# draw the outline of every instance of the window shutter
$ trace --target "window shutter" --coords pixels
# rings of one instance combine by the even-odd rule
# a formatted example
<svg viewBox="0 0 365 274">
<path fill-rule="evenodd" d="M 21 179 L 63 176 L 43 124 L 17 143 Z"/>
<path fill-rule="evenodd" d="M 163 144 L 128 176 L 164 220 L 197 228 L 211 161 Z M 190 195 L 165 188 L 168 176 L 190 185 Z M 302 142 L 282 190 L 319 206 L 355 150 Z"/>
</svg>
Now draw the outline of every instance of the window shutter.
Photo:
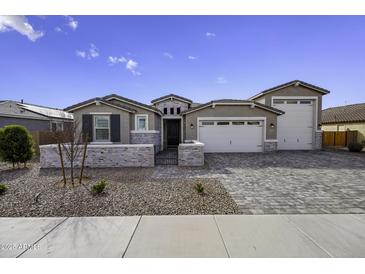
<svg viewBox="0 0 365 274">
<path fill-rule="evenodd" d="M 82 117 L 82 132 L 84 136 L 88 135 L 88 140 L 90 143 L 93 139 L 93 119 L 91 114 L 83 114 Z"/>
<path fill-rule="evenodd" d="M 121 142 L 120 133 L 120 115 L 118 114 L 112 114 L 111 117 L 110 121 L 111 129 L 111 142 Z"/>
</svg>

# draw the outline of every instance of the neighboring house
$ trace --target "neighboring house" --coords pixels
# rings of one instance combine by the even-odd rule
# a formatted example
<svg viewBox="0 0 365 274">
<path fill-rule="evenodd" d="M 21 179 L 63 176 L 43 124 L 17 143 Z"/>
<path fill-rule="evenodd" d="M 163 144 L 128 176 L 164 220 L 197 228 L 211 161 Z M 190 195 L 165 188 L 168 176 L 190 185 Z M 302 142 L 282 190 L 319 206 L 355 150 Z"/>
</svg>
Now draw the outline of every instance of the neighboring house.
<svg viewBox="0 0 365 274">
<path fill-rule="evenodd" d="M 73 120 L 73 115 L 62 110 L 58 109 L 41 106 L 20 102 L 9 100 L 0 101 L 0 127 L 3 127 L 7 125 L 21 125 L 27 128 L 30 132 L 39 131 L 58 131 L 63 130 L 65 125 L 72 124 Z"/>
<path fill-rule="evenodd" d="M 132 144 L 154 144 L 157 151 L 176 146 L 181 143 L 191 140 L 197 140 L 204 143 L 205 152 L 255 152 L 279 150 L 301 150 L 320 149 L 322 141 L 322 136 L 320 128 L 321 116 L 322 96 L 330 92 L 328 90 L 300 81 L 296 80 L 264 91 L 246 100 L 227 99 L 217 100 L 202 104 L 193 103 L 190 99 L 171 94 L 152 100 L 152 105 L 146 105 L 114 94 L 99 98 L 94 98 L 69 107 L 64 110 L 74 113 L 75 121 L 80 121 L 79 129 L 89 136 L 92 142 Z"/>
<path fill-rule="evenodd" d="M 322 111 L 322 131 L 341 131 L 354 130 L 358 131 L 357 138 L 358 143 L 365 143 L 365 103 L 361 104 L 355 104 L 349 105 L 330 108 L 326 109 Z"/>
</svg>

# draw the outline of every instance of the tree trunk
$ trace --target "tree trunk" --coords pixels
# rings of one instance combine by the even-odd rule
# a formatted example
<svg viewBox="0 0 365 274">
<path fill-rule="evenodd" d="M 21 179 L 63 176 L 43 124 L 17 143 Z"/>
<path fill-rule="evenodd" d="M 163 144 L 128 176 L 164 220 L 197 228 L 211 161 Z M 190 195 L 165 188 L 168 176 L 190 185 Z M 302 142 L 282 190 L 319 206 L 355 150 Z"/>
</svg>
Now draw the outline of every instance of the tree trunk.
<svg viewBox="0 0 365 274">
<path fill-rule="evenodd" d="M 71 178 L 72 185 L 74 185 L 74 167 L 73 169 L 74 165 L 74 145 L 72 142 L 71 147 L 71 154 L 70 152 L 71 157 L 70 158 Z"/>
<path fill-rule="evenodd" d="M 58 147 L 60 158 L 62 171 L 64 186 L 66 186 L 66 182 L 67 182 L 66 180 L 65 171 L 63 157 L 62 151 L 60 143 L 58 143 Z"/>
<path fill-rule="evenodd" d="M 87 148 L 88 142 L 87 138 L 88 139 L 87 135 L 86 135 L 84 146 L 83 156 L 82 161 L 80 173 L 79 180 L 79 184 L 83 183 L 82 182 L 83 173 L 84 169 L 84 165 L 85 161 Z"/>
</svg>

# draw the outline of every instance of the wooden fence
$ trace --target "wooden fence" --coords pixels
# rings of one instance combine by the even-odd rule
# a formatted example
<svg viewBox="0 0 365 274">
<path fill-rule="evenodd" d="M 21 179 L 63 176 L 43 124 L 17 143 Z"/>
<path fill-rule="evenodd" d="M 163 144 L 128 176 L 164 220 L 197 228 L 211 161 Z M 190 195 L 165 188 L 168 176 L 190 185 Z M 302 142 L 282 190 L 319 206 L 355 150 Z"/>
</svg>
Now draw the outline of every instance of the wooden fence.
<svg viewBox="0 0 365 274">
<path fill-rule="evenodd" d="M 55 144 L 57 143 L 56 134 L 57 134 L 56 132 L 46 131 L 33 131 L 35 132 L 31 132 L 34 144 L 34 148 L 37 154 L 39 154 L 39 147 L 40 145 Z"/>
<path fill-rule="evenodd" d="M 353 143 L 357 142 L 357 137 L 358 131 L 324 131 L 322 137 L 322 142 L 323 146 L 333 146 L 344 147 L 351 143 Z"/>
</svg>

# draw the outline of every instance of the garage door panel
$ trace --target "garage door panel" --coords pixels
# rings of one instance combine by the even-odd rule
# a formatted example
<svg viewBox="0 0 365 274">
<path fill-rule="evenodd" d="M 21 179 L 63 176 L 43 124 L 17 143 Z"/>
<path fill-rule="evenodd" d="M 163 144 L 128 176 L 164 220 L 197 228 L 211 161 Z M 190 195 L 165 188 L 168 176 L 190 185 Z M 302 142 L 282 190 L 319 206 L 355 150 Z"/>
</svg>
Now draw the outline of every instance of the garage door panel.
<svg viewBox="0 0 365 274">
<path fill-rule="evenodd" d="M 286 113 L 278 117 L 278 125 L 277 129 L 278 143 L 278 149 L 285 150 L 305 149 L 306 150 L 314 148 L 312 144 L 313 138 L 313 110 L 314 104 L 285 104 L 277 104 L 272 106 L 284 111 Z"/>
<path fill-rule="evenodd" d="M 246 121 L 244 125 L 234 125 L 232 122 L 234 121 L 229 121 L 229 125 L 217 125 L 201 126 L 199 128 L 199 140 L 205 144 L 205 152 L 262 152 L 263 128 L 261 125 L 248 125 Z"/>
</svg>

